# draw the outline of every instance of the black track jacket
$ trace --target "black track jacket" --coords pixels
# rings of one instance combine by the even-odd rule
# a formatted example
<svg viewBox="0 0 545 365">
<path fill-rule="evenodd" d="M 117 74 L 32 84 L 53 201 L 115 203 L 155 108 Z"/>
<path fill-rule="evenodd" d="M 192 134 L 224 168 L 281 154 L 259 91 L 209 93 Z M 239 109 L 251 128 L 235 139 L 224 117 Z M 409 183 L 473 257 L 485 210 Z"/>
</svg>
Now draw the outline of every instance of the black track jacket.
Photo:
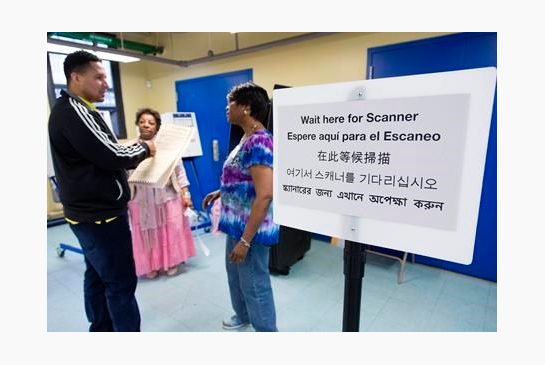
<svg viewBox="0 0 545 365">
<path fill-rule="evenodd" d="M 141 161 L 149 156 L 149 149 L 145 143 L 126 146 L 120 144 L 98 112 L 91 109 L 81 99 L 69 92 L 63 90 L 50 114 L 48 128 L 53 164 L 59 188 L 59 196 L 64 209 L 65 217 L 78 222 L 91 222 L 127 214 L 127 203 L 130 197 L 126 169 L 133 168 Z"/>
</svg>

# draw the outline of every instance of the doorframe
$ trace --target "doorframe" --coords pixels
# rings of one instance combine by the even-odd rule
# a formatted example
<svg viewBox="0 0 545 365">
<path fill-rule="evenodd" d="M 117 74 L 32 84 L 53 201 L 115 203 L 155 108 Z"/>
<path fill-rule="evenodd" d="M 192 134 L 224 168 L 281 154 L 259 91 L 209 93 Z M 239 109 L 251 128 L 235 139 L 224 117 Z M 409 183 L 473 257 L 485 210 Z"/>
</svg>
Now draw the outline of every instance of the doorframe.
<svg viewBox="0 0 545 365">
<path fill-rule="evenodd" d="M 201 144 L 203 152 L 203 156 L 197 156 L 184 159 L 184 166 L 188 175 L 188 180 L 190 180 L 190 186 L 189 188 L 192 194 L 196 199 L 203 198 L 207 192 L 203 190 L 201 182 L 208 172 L 199 171 L 195 165 L 195 159 L 207 157 L 210 153 L 206 146 L 209 141 L 203 141 L 201 138 Z M 175 81 L 176 107 L 176 112 L 189 112 L 195 110 L 180 110 L 180 96 L 178 90 L 180 84 L 185 84 L 191 82 L 196 82 L 210 80 L 216 80 L 233 76 L 246 76 L 248 81 L 253 80 L 253 68 L 246 68 L 239 70 L 232 71 L 216 74 L 208 75 L 185 79 Z M 226 137 L 227 143 L 227 151 L 225 157 L 227 156 L 229 152 L 228 148 L 229 142 L 229 138 L 232 133 L 232 125 L 229 125 L 228 132 Z M 206 124 L 198 119 L 199 132 L 201 136 L 204 134 L 200 132 L 204 126 Z M 200 207 L 200 202 L 193 201 L 196 207 Z M 220 154 L 220 161 L 222 161 L 222 157 Z"/>
</svg>

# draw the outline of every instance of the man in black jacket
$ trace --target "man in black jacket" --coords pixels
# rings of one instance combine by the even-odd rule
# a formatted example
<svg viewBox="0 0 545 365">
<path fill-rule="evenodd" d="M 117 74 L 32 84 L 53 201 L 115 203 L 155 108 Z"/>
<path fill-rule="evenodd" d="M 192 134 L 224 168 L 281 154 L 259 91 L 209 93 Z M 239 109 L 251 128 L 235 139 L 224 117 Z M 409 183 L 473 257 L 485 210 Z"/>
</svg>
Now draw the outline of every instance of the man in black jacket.
<svg viewBox="0 0 545 365">
<path fill-rule="evenodd" d="M 153 141 L 126 146 L 120 144 L 92 103 L 103 101 L 108 87 L 105 71 L 99 58 L 87 51 L 77 51 L 67 56 L 64 62 L 64 71 L 67 81 L 67 90 L 62 92 L 51 112 L 49 120 L 49 134 L 53 163 L 65 216 L 78 240 L 84 253 L 86 268 L 84 279 L 84 297 L 86 314 L 90 323 L 89 331 L 140 331 L 140 315 L 135 295 L 137 280 L 134 264 L 130 231 L 127 216 L 127 203 L 130 197 L 126 169 L 133 168 L 146 158 L 156 155 Z"/>
</svg>

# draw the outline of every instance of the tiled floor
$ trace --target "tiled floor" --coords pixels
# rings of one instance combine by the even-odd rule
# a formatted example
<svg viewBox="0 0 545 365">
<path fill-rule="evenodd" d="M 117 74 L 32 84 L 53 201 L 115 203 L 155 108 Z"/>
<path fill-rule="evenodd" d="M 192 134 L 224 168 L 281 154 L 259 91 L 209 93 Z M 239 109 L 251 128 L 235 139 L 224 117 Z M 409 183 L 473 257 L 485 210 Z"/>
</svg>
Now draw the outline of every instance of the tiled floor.
<svg viewBox="0 0 545 365">
<path fill-rule="evenodd" d="M 496 283 L 413 263 L 407 263 L 404 283 L 397 284 L 398 262 L 384 257 L 368 255 L 363 283 L 360 331 L 496 331 L 497 315 Z M 160 276 L 154 280 L 140 279 L 136 293 L 142 315 L 142 331 L 187 331 L 212 332 L 221 331 L 221 320 L 231 315 L 230 303 L 224 266 L 224 235 L 203 234 L 203 241 L 210 250 L 210 255 L 206 257 L 198 247 L 198 255 L 182 266 L 181 273 L 174 277 Z M 293 332 L 333 332 L 342 330 L 343 300 L 344 284 L 342 250 L 325 242 L 313 240 L 310 249 L 302 260 L 295 264 L 287 276 L 272 276 L 272 282 L 279 330 Z M 60 242 L 78 245 L 67 224 L 48 228 L 47 331 L 87 331 L 88 325 L 83 308 L 82 287 L 84 264 L 81 254 L 66 251 L 63 258 L 58 257 L 56 250 Z"/>
</svg>

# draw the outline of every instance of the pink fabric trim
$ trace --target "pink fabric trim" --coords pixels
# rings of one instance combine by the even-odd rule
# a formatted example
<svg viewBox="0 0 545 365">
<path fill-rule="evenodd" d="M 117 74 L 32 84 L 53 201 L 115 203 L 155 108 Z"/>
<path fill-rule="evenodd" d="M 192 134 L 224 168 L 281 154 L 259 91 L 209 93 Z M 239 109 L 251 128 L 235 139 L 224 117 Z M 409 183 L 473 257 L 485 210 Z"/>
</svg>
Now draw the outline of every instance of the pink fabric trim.
<svg viewBox="0 0 545 365">
<path fill-rule="evenodd" d="M 221 198 L 219 198 L 215 200 L 211 209 L 212 232 L 213 234 L 218 235 L 220 234 L 219 226 L 221 207 Z"/>
<path fill-rule="evenodd" d="M 187 218 L 183 213 L 184 210 L 182 200 L 177 195 L 175 199 L 166 201 L 159 209 L 164 213 L 161 218 L 165 220 L 156 227 L 144 229 L 141 223 L 141 218 L 140 214 L 141 210 L 137 201 L 133 200 L 129 201 L 129 209 L 133 243 L 133 250 L 137 275 L 141 276 L 153 271 L 166 270 L 175 266 L 187 260 L 196 254 L 194 242 L 189 222 Z"/>
</svg>

